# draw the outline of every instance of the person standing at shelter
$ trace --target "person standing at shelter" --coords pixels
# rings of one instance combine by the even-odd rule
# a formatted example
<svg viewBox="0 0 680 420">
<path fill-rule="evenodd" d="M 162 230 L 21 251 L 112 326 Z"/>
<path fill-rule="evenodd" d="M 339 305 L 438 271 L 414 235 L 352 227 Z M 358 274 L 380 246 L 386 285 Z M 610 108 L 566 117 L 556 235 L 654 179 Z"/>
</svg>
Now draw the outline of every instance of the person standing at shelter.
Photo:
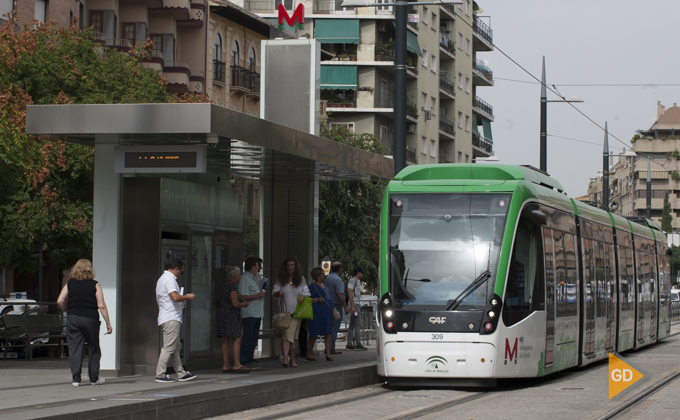
<svg viewBox="0 0 680 420">
<path fill-rule="evenodd" d="M 180 294 L 180 289 L 176 279 L 184 273 L 185 263 L 178 259 L 174 259 L 167 270 L 158 278 L 156 289 L 156 298 L 159 309 L 158 324 L 161 329 L 163 338 L 163 346 L 161 350 L 157 367 L 155 381 L 159 383 L 170 383 L 176 381 L 166 374 L 168 361 L 171 361 L 180 382 L 193 380 L 197 376 L 183 369 L 180 357 L 180 329 L 182 321 L 183 302 L 195 299 L 195 295 L 191 293 L 184 295 Z"/>
<path fill-rule="evenodd" d="M 348 281 L 347 288 L 350 305 L 350 321 L 347 334 L 346 347 L 347 350 L 354 350 L 363 351 L 367 350 L 361 343 L 361 286 L 360 282 L 363 277 L 363 270 L 359 265 L 353 269 L 353 277 Z"/>
<path fill-rule="evenodd" d="M 99 378 L 101 351 L 99 344 L 100 323 L 98 309 L 106 322 L 107 330 L 106 334 L 112 334 L 112 328 L 101 285 L 94 280 L 95 274 L 90 261 L 86 259 L 81 259 L 75 264 L 70 273 L 71 278 L 63 288 L 57 300 L 57 304 L 63 311 L 68 312 L 66 330 L 67 342 L 73 386 L 79 386 L 81 382 L 81 374 L 84 342 L 88 342 L 88 369 L 89 379 L 92 385 L 100 385 L 105 382 L 105 378 Z"/>
<path fill-rule="evenodd" d="M 266 291 L 260 287 L 255 277 L 260 269 L 260 259 L 255 257 L 248 257 L 245 262 L 245 271 L 242 275 L 238 287 L 238 291 L 242 299 L 249 302 L 249 306 L 241 309 L 241 314 L 243 330 L 243 337 L 241 342 L 240 357 L 240 364 L 248 367 L 254 362 L 254 351 L 258 341 L 259 331 L 262 317 L 264 316 L 264 298 Z"/>
<path fill-rule="evenodd" d="M 331 266 L 331 272 L 325 279 L 325 285 L 331 292 L 334 306 L 340 313 L 349 314 L 349 309 L 345 300 L 344 289 L 344 283 L 340 277 L 342 266 L 341 262 L 334 262 Z M 339 318 L 341 319 L 333 321 L 331 336 L 331 354 L 341 354 L 342 352 L 336 350 L 335 345 L 342 321 L 344 317 Z"/>
<path fill-rule="evenodd" d="M 300 303 L 304 300 L 304 296 L 311 296 L 305 279 L 302 275 L 302 269 L 298 261 L 295 257 L 287 257 L 282 263 L 279 269 L 277 280 L 272 291 L 273 296 L 279 299 L 281 303 L 281 307 L 292 314 L 295 310 L 298 303 Z M 283 356 L 282 367 L 289 368 L 288 358 L 290 355 L 290 367 L 298 367 L 295 358 L 295 342 L 298 338 L 300 329 L 301 319 L 296 318 L 292 318 L 288 329 L 282 332 L 282 354 Z"/>
</svg>

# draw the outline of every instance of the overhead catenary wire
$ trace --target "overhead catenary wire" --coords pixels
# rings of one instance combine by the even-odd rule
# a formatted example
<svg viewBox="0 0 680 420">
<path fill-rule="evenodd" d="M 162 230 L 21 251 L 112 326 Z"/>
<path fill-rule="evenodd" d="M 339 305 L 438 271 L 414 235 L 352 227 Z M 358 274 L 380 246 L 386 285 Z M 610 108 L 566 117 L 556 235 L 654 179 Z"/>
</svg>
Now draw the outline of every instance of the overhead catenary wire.
<svg viewBox="0 0 680 420">
<path fill-rule="evenodd" d="M 558 93 L 552 88 L 546 84 L 545 85 L 546 89 L 562 99 L 570 106 L 585 118 L 604 132 L 607 132 L 609 135 L 622 144 L 628 147 L 628 144 L 623 141 L 608 130 L 607 130 L 570 102 L 566 101 L 564 97 Z M 540 80 L 501 49 L 497 45 L 492 42 L 487 40 L 493 47 L 509 60 L 532 78 L 539 84 L 544 85 L 541 80 Z M 456 10 L 455 15 L 461 18 L 459 19 L 470 27 L 474 32 L 474 27 L 469 23 Z"/>
</svg>

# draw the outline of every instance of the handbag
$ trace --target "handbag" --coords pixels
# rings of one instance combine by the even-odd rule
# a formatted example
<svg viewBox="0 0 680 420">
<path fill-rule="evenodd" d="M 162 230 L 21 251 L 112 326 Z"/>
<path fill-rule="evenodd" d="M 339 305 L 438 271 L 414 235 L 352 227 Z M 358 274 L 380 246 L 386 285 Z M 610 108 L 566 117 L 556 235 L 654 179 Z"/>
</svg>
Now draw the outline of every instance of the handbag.
<svg viewBox="0 0 680 420">
<path fill-rule="evenodd" d="M 291 320 L 291 316 L 290 312 L 283 310 L 284 301 L 284 297 L 282 295 L 279 299 L 279 312 L 272 316 L 272 327 L 276 330 L 282 332 L 287 330 L 290 326 Z"/>
<path fill-rule="evenodd" d="M 312 301 L 311 297 L 303 296 L 303 301 L 298 303 L 292 317 L 299 319 L 313 319 L 313 312 Z"/>
<path fill-rule="evenodd" d="M 332 314 L 334 321 L 337 321 L 341 319 L 343 317 L 342 316 L 339 311 L 335 308 L 330 306 L 327 299 L 324 298 L 324 302 L 328 305 L 331 310 L 332 308 Z M 317 285 L 315 283 L 314 287 L 315 285 L 318 294 L 321 295 L 321 293 L 320 293 Z M 325 293 L 324 296 L 326 296 Z"/>
</svg>

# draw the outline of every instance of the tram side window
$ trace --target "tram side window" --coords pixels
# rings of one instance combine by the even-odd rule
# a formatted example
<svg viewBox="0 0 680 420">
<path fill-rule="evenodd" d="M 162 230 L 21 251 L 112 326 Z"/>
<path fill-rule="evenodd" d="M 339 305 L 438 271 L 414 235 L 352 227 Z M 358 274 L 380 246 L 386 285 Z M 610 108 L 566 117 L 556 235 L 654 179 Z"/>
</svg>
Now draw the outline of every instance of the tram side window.
<svg viewBox="0 0 680 420">
<path fill-rule="evenodd" d="M 541 231 L 540 227 L 521 216 L 518 223 L 518 227 L 510 263 L 503 310 L 503 321 L 506 326 L 511 326 L 525 318 L 534 311 L 544 310 L 544 283 L 542 265 L 542 250 Z"/>
<path fill-rule="evenodd" d="M 577 316 L 577 263 L 576 242 L 575 235 L 564 233 L 564 240 L 565 260 L 566 268 L 566 294 L 567 316 Z"/>
<path fill-rule="evenodd" d="M 585 279 L 584 278 L 585 292 L 585 305 L 586 303 L 585 313 L 586 319 L 594 319 L 595 315 L 594 305 L 596 288 L 594 287 L 595 283 L 595 271 L 596 273 L 595 258 L 594 245 L 596 246 L 596 242 L 590 239 L 583 239 L 583 259 Z"/>
<path fill-rule="evenodd" d="M 594 241 L 595 255 L 595 289 L 593 296 L 595 299 L 595 305 L 596 317 L 601 317 L 605 315 L 604 295 L 605 265 L 604 244 L 600 242 Z"/>
<path fill-rule="evenodd" d="M 619 263 L 621 275 L 621 288 L 620 292 L 621 306 L 621 310 L 626 311 L 633 310 L 635 301 L 634 297 L 635 293 L 633 278 L 633 252 L 631 248 L 627 247 L 623 247 L 619 246 Z"/>
<path fill-rule="evenodd" d="M 567 283 L 564 242 L 564 233 L 553 229 L 554 246 L 555 286 L 556 316 L 561 317 L 567 316 L 567 298 L 566 294 L 567 287 Z M 549 261 L 548 256 L 545 260 Z"/>
</svg>

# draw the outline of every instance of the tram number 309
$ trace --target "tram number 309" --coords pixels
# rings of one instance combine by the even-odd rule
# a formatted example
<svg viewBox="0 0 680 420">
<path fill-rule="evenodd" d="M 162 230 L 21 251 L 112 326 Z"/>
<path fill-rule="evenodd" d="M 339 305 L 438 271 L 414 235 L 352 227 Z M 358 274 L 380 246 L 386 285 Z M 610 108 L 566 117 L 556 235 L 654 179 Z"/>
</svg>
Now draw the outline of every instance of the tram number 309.
<svg viewBox="0 0 680 420">
<path fill-rule="evenodd" d="M 443 334 L 432 334 L 431 337 L 432 340 L 443 340 L 444 337 Z"/>
</svg>

